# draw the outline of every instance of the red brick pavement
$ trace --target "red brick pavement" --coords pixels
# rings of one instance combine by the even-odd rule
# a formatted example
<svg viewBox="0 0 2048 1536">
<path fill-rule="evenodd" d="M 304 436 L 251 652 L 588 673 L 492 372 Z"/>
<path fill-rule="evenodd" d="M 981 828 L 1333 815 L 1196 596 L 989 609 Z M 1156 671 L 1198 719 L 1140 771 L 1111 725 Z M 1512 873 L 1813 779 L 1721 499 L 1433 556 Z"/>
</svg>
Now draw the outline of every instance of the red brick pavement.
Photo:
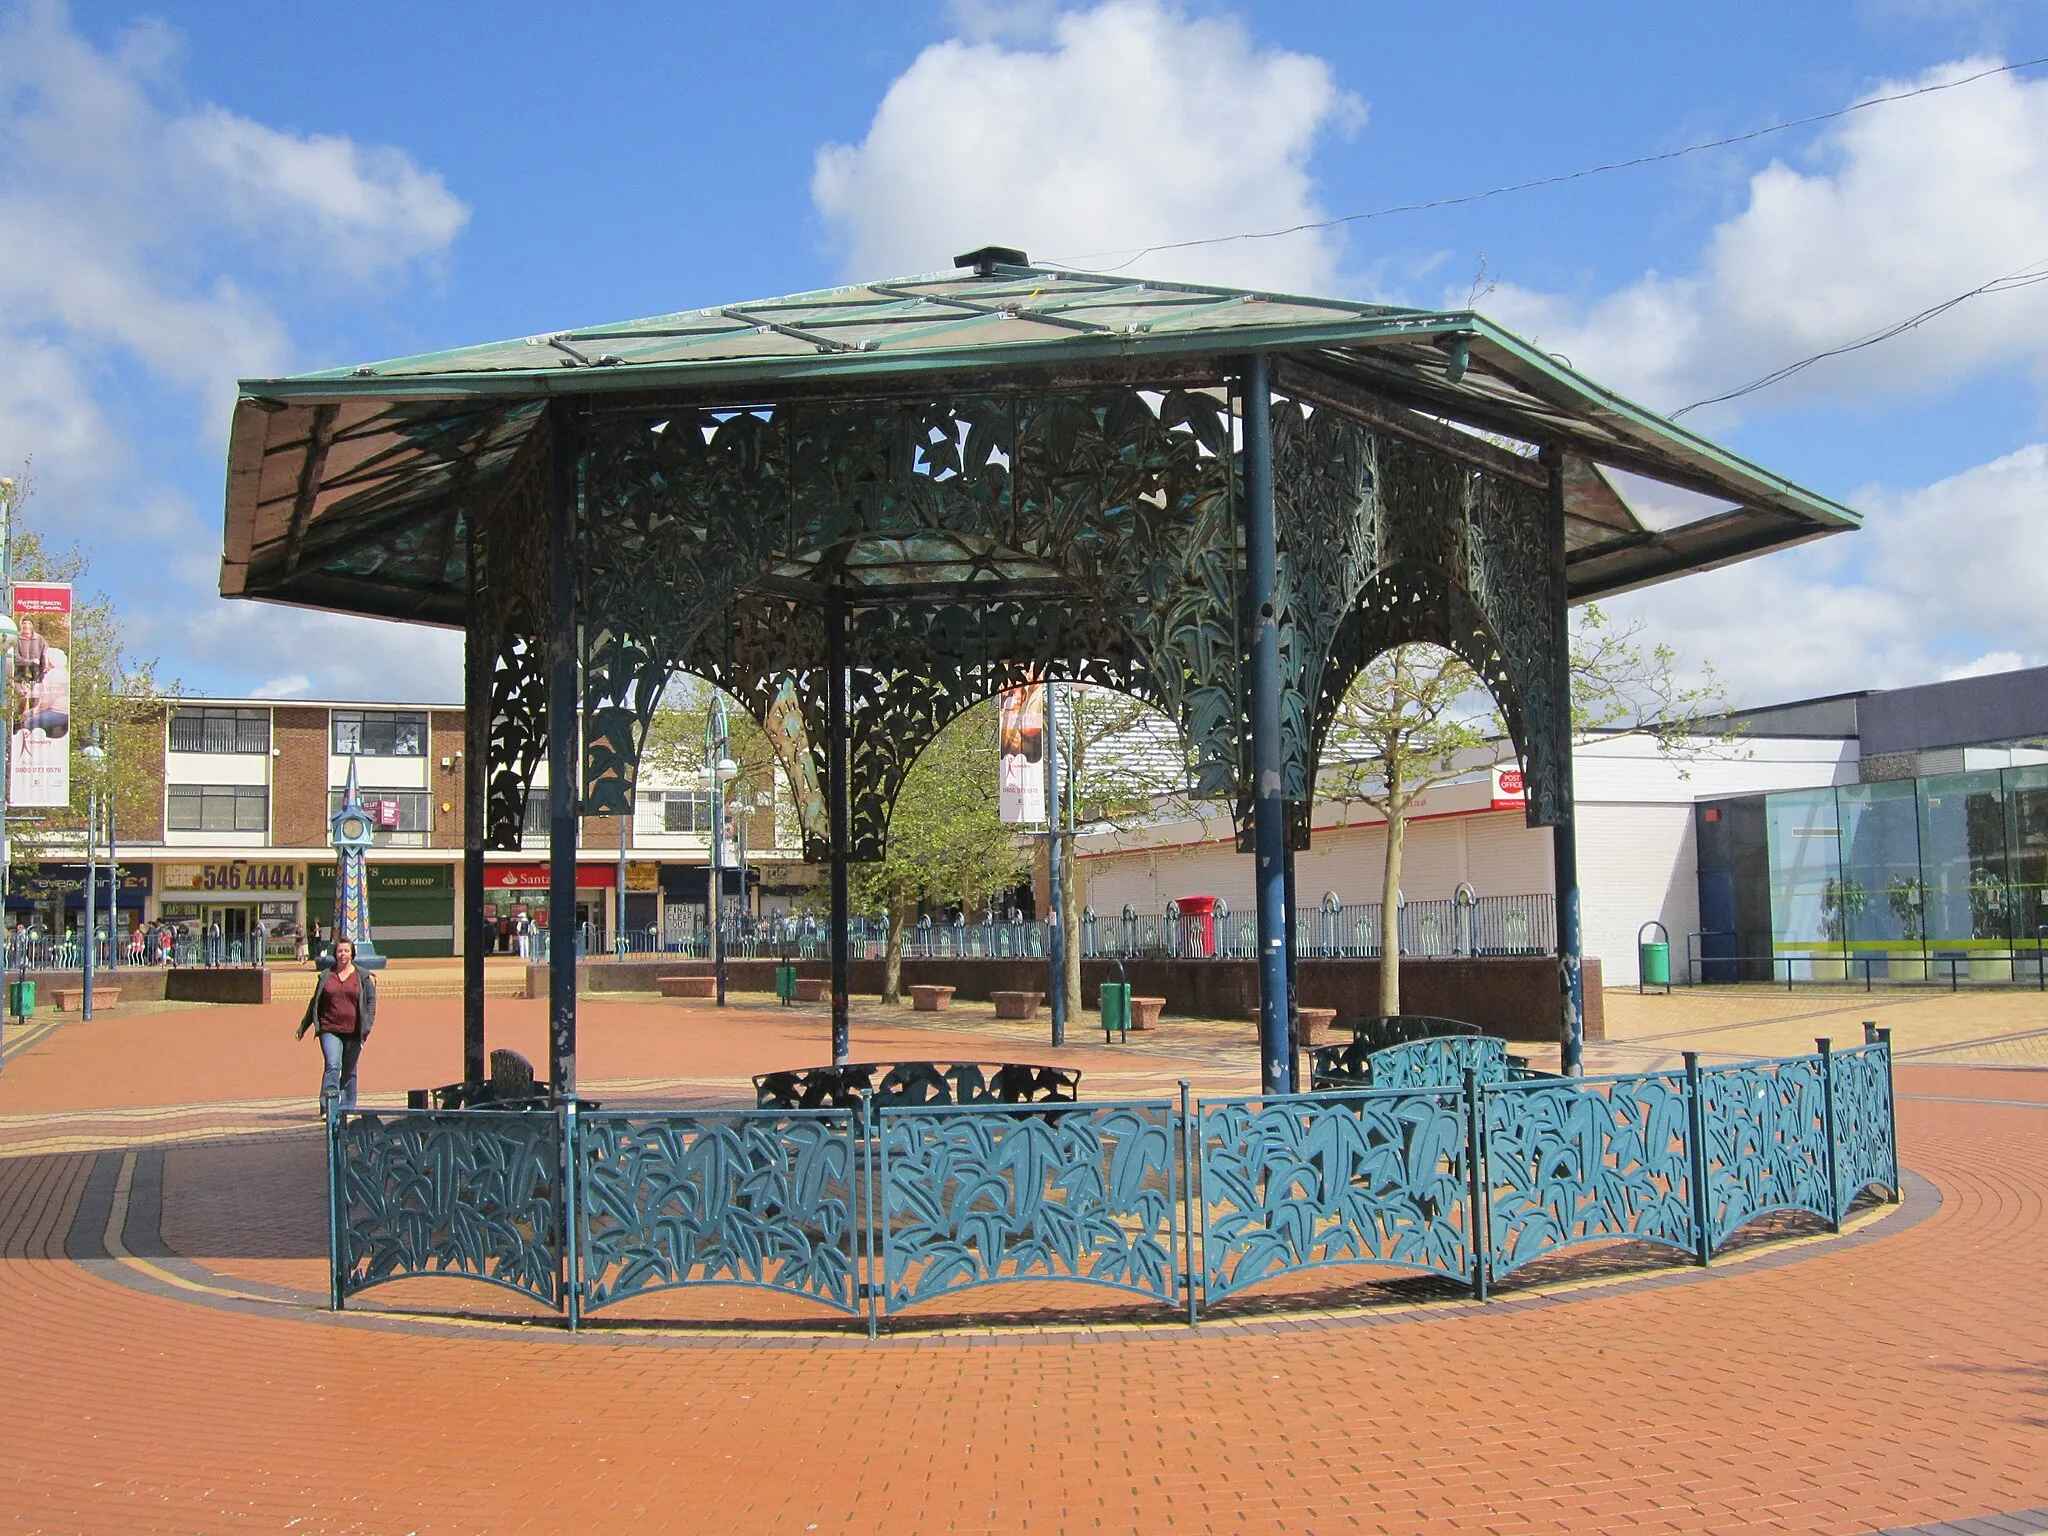
<svg viewBox="0 0 2048 1536">
<path fill-rule="evenodd" d="M 235 1311 L 120 1284 L 107 1263 L 62 1256 L 94 1157 L 56 1151 L 0 1158 L 0 1314 L 13 1322 L 0 1353 L 0 1529 L 52 1532 L 911 1531 L 1869 1531 L 2048 1505 L 2048 1221 L 2048 1074 L 1913 1068 L 1899 1074 L 1905 1160 L 1939 1192 L 1855 1242 L 1810 1244 L 1774 1264 L 1729 1265 L 1677 1284 L 1582 1291 L 1541 1306 L 1443 1304 L 1387 1318 L 1305 1318 L 1263 1325 L 853 1339 L 694 1334 L 672 1348 L 541 1328 L 395 1332 L 284 1307 Z M 305 1232 L 286 1220 L 237 1231 L 224 1151 L 191 1145 L 166 1153 L 166 1238 L 222 1269 L 301 1286 Z M 187 1082 L 179 1050 L 140 1076 L 120 1057 L 138 1037 L 110 1032 L 10 1066 L 0 1109 L 152 1102 L 152 1085 Z M 265 1023 L 209 1015 L 220 1049 L 202 1073 L 212 1098 L 276 1088 L 269 1023 Z M 722 1048 L 702 1044 L 687 1064 L 618 1053 L 618 1076 L 729 1065 Z M 420 1075 L 402 1036 L 388 1047 L 389 1087 Z M 304 1157 L 301 1138 L 276 1141 L 279 1179 Z M 586 1036 L 586 1074 L 602 1074 L 606 1046 Z"/>
</svg>

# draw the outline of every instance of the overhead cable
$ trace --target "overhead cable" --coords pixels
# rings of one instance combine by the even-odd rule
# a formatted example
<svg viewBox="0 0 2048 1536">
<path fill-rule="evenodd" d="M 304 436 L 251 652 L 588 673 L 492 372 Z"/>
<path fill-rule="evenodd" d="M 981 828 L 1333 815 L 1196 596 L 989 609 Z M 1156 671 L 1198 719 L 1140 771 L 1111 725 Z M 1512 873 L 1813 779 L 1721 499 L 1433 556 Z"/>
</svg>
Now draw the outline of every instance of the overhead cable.
<svg viewBox="0 0 2048 1536">
<path fill-rule="evenodd" d="M 1475 203 L 1511 193 L 1559 185 L 1617 171 L 1670 161 L 1710 150 L 1729 147 L 1800 128 L 1837 120 L 1880 106 L 1943 92 L 2048 62 L 2048 55 L 1991 67 L 1966 76 L 1867 99 L 1833 111 L 1814 114 L 1707 141 L 1469 193 L 1299 223 L 1280 229 L 1237 233 L 1150 245 L 1114 265 L 1088 266 L 1094 256 L 1122 254 L 1108 251 L 1048 263 L 1109 273 L 1121 271 L 1154 254 L 1234 242 L 1275 239 L 1394 215 Z"/>
</svg>

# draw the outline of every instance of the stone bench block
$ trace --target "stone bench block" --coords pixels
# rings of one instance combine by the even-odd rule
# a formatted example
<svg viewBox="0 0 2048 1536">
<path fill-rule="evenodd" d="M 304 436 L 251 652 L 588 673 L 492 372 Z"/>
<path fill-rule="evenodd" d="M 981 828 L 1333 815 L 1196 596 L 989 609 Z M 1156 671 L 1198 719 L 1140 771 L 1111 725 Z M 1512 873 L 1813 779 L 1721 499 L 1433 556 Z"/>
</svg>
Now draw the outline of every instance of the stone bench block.
<svg viewBox="0 0 2048 1536">
<path fill-rule="evenodd" d="M 1010 991 L 996 990 L 989 994 L 998 1019 L 1027 1021 L 1035 1018 L 1043 998 L 1043 993 L 1035 991 Z"/>
<path fill-rule="evenodd" d="M 1130 1028 L 1135 1031 L 1146 1031 L 1156 1028 L 1168 1000 L 1164 997 L 1134 996 L 1130 998 L 1131 1010 Z"/>
<path fill-rule="evenodd" d="M 663 997 L 676 998 L 705 999 L 716 998 L 716 976 L 668 976 L 657 978 L 657 985 Z"/>
<path fill-rule="evenodd" d="M 919 984 L 910 987 L 914 1011 L 946 1011 L 957 988 L 951 985 Z"/>
</svg>

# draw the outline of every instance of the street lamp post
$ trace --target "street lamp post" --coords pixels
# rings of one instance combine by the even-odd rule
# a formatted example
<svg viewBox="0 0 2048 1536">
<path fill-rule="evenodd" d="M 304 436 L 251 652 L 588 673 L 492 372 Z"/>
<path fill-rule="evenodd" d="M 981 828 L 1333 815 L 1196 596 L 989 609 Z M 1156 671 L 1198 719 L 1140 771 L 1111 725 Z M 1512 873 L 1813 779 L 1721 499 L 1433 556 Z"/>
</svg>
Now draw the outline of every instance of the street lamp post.
<svg viewBox="0 0 2048 1536">
<path fill-rule="evenodd" d="M 11 519 L 15 498 L 15 482 L 10 478 L 0 478 L 0 927 L 5 925 L 11 865 L 11 845 L 6 816 L 9 800 L 9 774 L 12 752 L 12 650 L 19 633 L 13 614 L 11 551 Z"/>
<path fill-rule="evenodd" d="M 716 1000 L 719 1007 L 726 1007 L 727 995 L 725 952 L 722 930 L 724 910 L 723 894 L 724 786 L 736 775 L 737 766 L 730 755 L 730 737 L 727 717 L 722 698 L 714 692 L 707 717 L 704 778 L 708 785 L 710 801 L 710 847 L 707 874 L 707 914 L 709 919 L 711 951 L 716 979 Z"/>
<path fill-rule="evenodd" d="M 94 777 L 89 789 L 82 934 L 81 975 L 81 1018 L 90 1021 L 94 1015 L 94 1006 L 96 859 L 98 800 L 97 770 L 105 760 L 105 752 L 99 741 L 99 733 L 96 727 L 92 742 L 82 749 L 81 754 L 92 766 Z"/>
</svg>

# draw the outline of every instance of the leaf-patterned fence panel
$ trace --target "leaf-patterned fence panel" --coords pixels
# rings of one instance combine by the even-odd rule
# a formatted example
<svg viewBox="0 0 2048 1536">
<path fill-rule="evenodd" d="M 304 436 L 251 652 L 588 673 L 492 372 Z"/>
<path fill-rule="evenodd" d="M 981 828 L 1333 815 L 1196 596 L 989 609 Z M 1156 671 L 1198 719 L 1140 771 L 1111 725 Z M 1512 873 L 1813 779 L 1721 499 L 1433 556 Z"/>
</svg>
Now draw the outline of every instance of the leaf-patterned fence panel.
<svg viewBox="0 0 2048 1536">
<path fill-rule="evenodd" d="M 1703 1069 L 1701 1083 L 1707 1140 L 1707 1190 L 1711 1244 L 1718 1249 L 1736 1229 L 1760 1214 L 1781 1209 L 1802 1209 L 1827 1218 L 1834 1214 L 1827 1173 L 1826 1120 L 1821 1064 L 1815 1055 Z"/>
<path fill-rule="evenodd" d="M 1890 1045 L 1873 1044 L 1832 1053 L 1831 1060 L 1838 1183 L 1842 1208 L 1866 1189 L 1878 1185 L 1891 1194 L 1898 1194 Z"/>
<path fill-rule="evenodd" d="M 880 1213 L 885 1305 L 893 1311 L 971 1286 L 1022 1280 L 1078 1281 L 1136 1291 L 1171 1304 L 1179 1297 L 1179 1157 L 1174 1106 L 1162 1100 L 1052 1109 L 999 1106 L 879 1110 Z"/>
<path fill-rule="evenodd" d="M 1368 1059 L 1371 1085 L 1376 1089 L 1401 1088 L 1461 1089 L 1465 1070 L 1473 1069 L 1482 1084 L 1499 1084 L 1509 1079 L 1509 1064 L 1502 1039 L 1478 1035 L 1457 1035 L 1421 1039 L 1392 1045 L 1372 1053 Z"/>
<path fill-rule="evenodd" d="M 689 1285 L 750 1285 L 795 1292 L 849 1312 L 859 1311 L 854 1117 L 847 1111 L 793 1112 L 667 1113 L 663 1114 L 585 1113 L 578 1117 L 579 1256 L 585 1312 L 651 1291 Z"/>
<path fill-rule="evenodd" d="M 1484 1094 L 1489 1218 L 1489 1276 L 1499 1277 L 1549 1252 L 1582 1243 L 1634 1238 L 1693 1251 L 1696 1244 L 1691 1167 L 1690 1105 L 1683 1073 L 1556 1081 L 1500 1088 Z"/>
<path fill-rule="evenodd" d="M 1348 1262 L 1394 1265 L 1470 1280 L 1472 1273 L 1465 1105 L 1462 1091 L 1384 1091 L 1205 1102 L 1198 1113 L 1199 1196 L 1204 1300 L 1210 1304 L 1260 1281 L 1291 1271 Z"/>
<path fill-rule="evenodd" d="M 333 1138 L 338 1292 L 345 1296 L 391 1279 L 447 1273 L 496 1283 L 559 1306 L 562 1268 L 561 1123 L 555 1114 L 530 1111 L 362 1111 L 341 1115 Z"/>
</svg>

